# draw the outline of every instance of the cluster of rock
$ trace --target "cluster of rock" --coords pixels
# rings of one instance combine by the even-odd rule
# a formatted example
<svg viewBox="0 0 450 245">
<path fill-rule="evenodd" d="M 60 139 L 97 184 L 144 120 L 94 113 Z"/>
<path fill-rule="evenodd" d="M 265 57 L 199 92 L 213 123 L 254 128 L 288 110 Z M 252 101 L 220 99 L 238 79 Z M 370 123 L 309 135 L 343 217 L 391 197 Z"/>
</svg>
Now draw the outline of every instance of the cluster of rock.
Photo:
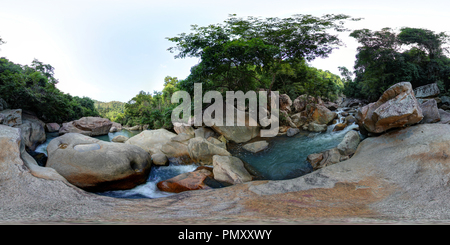
<svg viewBox="0 0 450 245">
<path fill-rule="evenodd" d="M 174 124 L 174 133 L 165 129 L 145 130 L 130 138 L 118 136 L 111 142 L 106 142 L 95 139 L 89 136 L 103 135 L 122 128 L 120 124 L 116 125 L 107 119 L 95 117 L 87 117 L 60 125 L 53 123 L 46 124 L 31 115 L 23 115 L 21 110 L 7 110 L 1 103 L 4 110 L 0 111 L 0 123 L 12 127 L 20 128 L 23 145 L 33 151 L 37 145 L 45 141 L 45 129 L 49 132 L 59 132 L 61 136 L 51 141 L 47 148 L 48 154 L 47 166 L 53 169 L 70 183 L 88 191 L 101 191 L 133 188 L 147 180 L 152 165 L 166 166 L 170 163 L 185 164 L 195 164 L 202 166 L 196 170 L 161 182 L 157 185 L 162 191 L 176 192 L 217 187 L 250 181 L 256 177 L 242 160 L 231 155 L 227 148 L 227 142 L 242 143 L 245 150 L 254 153 L 263 151 L 270 146 L 266 140 L 250 141 L 258 136 L 261 126 L 251 126 L 248 111 L 242 126 L 206 126 L 196 127 L 192 124 Z M 292 136 L 303 130 L 314 132 L 323 132 L 332 123 L 336 125 L 334 131 L 342 130 L 347 125 L 356 121 L 362 134 L 370 136 L 378 135 L 392 129 L 420 123 L 449 123 L 450 114 L 437 106 L 446 107 L 446 98 L 436 100 L 439 91 L 434 84 L 413 91 L 410 83 L 404 82 L 394 85 L 384 92 L 378 101 L 366 105 L 362 100 L 347 99 L 340 103 L 324 102 L 320 99 L 304 95 L 297 97 L 293 103 L 287 95 L 280 95 L 280 114 L 285 124 L 280 127 L 280 133 Z M 315 170 L 349 159 L 355 152 L 361 140 L 359 132 L 351 129 L 337 147 L 322 152 L 309 155 L 307 159 Z M 345 116 L 344 122 L 336 124 L 337 108 L 342 108 L 341 116 Z M 356 119 L 351 115 L 356 113 Z M 235 116 L 235 125 L 238 120 Z"/>
<path fill-rule="evenodd" d="M 347 132 L 340 144 L 336 147 L 325 151 L 324 152 L 316 153 L 308 155 L 307 160 L 313 168 L 313 170 L 317 170 L 330 165 L 343 161 L 347 160 L 355 153 L 358 146 L 361 140 L 359 133 L 354 130 L 350 130 L 352 131 Z"/>
<path fill-rule="evenodd" d="M 387 90 L 383 94 L 377 102 L 371 103 L 363 107 L 359 110 L 356 118 L 360 127 L 362 133 L 369 135 L 378 135 L 394 128 L 399 128 L 420 123 L 446 123 L 450 122 L 450 113 L 444 110 L 439 108 L 439 106 L 450 109 L 448 105 L 450 102 L 445 95 L 443 100 L 438 97 L 439 91 L 436 83 L 426 85 L 417 88 L 413 91 L 410 82 L 402 82 L 392 86 Z"/>
<path fill-rule="evenodd" d="M 337 109 L 338 105 L 332 102 L 324 102 L 319 98 L 311 97 L 313 96 L 302 95 L 298 97 L 292 102 L 288 95 L 282 94 L 280 97 L 280 115 L 283 128 L 281 132 L 286 131 L 286 127 L 296 128 L 306 130 L 312 132 L 323 132 L 327 130 L 327 126 L 330 125 L 337 116 L 337 112 L 331 111 Z"/>
<path fill-rule="evenodd" d="M 447 101 L 447 96 L 439 97 L 439 90 L 437 84 L 435 83 L 419 87 L 414 90 L 409 82 L 402 82 L 394 85 L 387 89 L 381 96 L 378 101 L 363 106 L 357 110 L 356 121 L 358 123 L 361 134 L 368 136 L 377 136 L 393 129 L 403 128 L 411 125 L 420 124 L 437 123 L 446 124 L 450 122 L 450 113 L 441 108 L 450 109 L 450 97 Z M 319 153 L 312 154 L 307 157 L 307 161 L 310 162 L 314 170 L 322 168 L 350 158 L 354 154 L 361 139 L 359 134 L 355 131 L 349 131 L 345 136 L 342 142 L 335 148 Z"/>
<path fill-rule="evenodd" d="M 133 145 L 138 146 L 148 152 L 151 156 L 154 165 L 166 165 L 170 162 L 180 164 L 195 164 L 209 167 L 202 167 L 193 172 L 183 174 L 167 180 L 162 181 L 156 185 L 161 191 L 173 192 L 177 193 L 182 191 L 212 188 L 225 185 L 240 183 L 252 180 L 253 176 L 245 169 L 244 164 L 239 158 L 233 156 L 227 151 L 226 140 L 222 137 L 216 137 L 216 133 L 211 128 L 202 127 L 195 129 L 186 127 L 182 130 L 178 129 L 179 135 L 164 129 L 152 130 L 144 131 L 126 141 L 124 145 Z"/>
</svg>

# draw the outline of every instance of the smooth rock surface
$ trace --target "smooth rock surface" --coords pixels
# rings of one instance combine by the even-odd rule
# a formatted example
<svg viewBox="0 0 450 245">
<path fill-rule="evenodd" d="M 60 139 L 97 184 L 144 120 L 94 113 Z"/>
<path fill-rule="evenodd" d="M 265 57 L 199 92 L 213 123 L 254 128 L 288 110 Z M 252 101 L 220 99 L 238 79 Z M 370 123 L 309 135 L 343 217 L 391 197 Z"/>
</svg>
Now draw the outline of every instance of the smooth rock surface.
<svg viewBox="0 0 450 245">
<path fill-rule="evenodd" d="M 213 156 L 215 155 L 226 156 L 231 156 L 231 154 L 226 150 L 209 142 L 205 139 L 200 137 L 197 137 L 189 140 L 188 149 L 189 155 L 192 160 L 196 163 L 200 164 L 201 165 L 212 165 L 213 161 Z"/>
<path fill-rule="evenodd" d="M 213 160 L 213 170 L 214 178 L 219 181 L 224 182 L 231 184 L 237 184 L 246 182 L 251 181 L 253 177 L 248 172 L 245 168 L 243 162 L 239 158 L 231 156 L 224 156 L 214 155 Z"/>
<path fill-rule="evenodd" d="M 157 130 L 145 130 L 126 141 L 125 144 L 129 144 L 138 146 L 150 153 L 152 155 L 158 153 L 162 153 L 160 150 L 163 145 L 169 142 L 172 138 L 178 135 L 165 129 L 159 129 Z"/>
<path fill-rule="evenodd" d="M 61 175 L 71 183 L 76 186 L 86 190 L 96 192 L 101 191 L 129 189 L 146 182 L 151 169 L 151 157 L 147 152 L 137 146 L 107 142 L 79 134 L 73 133 L 69 133 L 51 140 L 47 148 L 48 156 L 47 167 L 53 168 Z"/>
<path fill-rule="evenodd" d="M 243 147 L 244 149 L 253 153 L 256 153 L 261 151 L 269 147 L 269 143 L 268 142 L 264 140 L 265 141 L 258 141 L 250 143 L 245 144 Z"/>
</svg>

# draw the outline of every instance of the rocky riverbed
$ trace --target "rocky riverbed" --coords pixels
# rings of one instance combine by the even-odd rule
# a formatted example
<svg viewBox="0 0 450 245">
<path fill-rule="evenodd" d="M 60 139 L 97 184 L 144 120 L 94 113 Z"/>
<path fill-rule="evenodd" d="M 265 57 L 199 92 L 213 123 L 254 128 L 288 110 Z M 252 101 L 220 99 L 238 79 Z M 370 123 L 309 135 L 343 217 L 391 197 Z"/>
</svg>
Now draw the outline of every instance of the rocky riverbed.
<svg viewBox="0 0 450 245">
<path fill-rule="evenodd" d="M 390 89 L 375 103 L 359 108 L 357 117 L 360 130 L 365 130 L 368 135 L 347 157 L 347 151 L 338 148 L 339 161 L 327 164 L 308 174 L 287 180 L 258 180 L 238 182 L 224 188 L 215 188 L 187 191 L 175 195 L 154 199 L 123 199 L 97 195 L 76 187 L 51 168 L 39 167 L 26 151 L 20 128 L 0 125 L 0 143 L 2 147 L 0 154 L 0 222 L 59 222 L 138 223 L 244 223 L 343 222 L 384 223 L 413 222 L 450 222 L 449 186 L 450 172 L 449 148 L 450 144 L 450 125 L 443 121 L 447 115 L 445 111 L 437 108 L 437 103 L 428 108 L 417 102 L 408 84 L 399 84 Z M 197 140 L 184 144 L 186 139 L 182 137 L 173 141 L 185 145 L 188 152 L 196 149 L 221 151 L 212 146 L 215 141 Z M 424 118 L 432 117 L 436 109 L 440 118 L 427 123 L 421 123 Z M 163 145 L 148 150 L 149 154 L 159 151 L 165 152 Z M 208 154 L 194 155 L 202 161 L 210 161 Z M 299 124 L 303 120 L 293 116 L 292 122 Z M 327 153 L 317 152 L 324 158 Z"/>
</svg>

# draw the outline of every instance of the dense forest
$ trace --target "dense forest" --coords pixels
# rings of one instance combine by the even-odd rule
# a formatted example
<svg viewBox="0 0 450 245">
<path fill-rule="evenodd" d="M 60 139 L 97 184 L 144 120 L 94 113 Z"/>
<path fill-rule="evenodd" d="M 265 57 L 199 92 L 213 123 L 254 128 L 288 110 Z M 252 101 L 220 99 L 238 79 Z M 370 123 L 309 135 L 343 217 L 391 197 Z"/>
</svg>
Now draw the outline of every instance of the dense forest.
<svg viewBox="0 0 450 245">
<path fill-rule="evenodd" d="M 346 21 L 359 21 L 347 15 L 326 15 L 319 17 L 308 15 L 295 15 L 289 18 L 259 18 L 253 17 L 241 18 L 231 15 L 222 23 L 205 26 L 191 25 L 191 33 L 182 33 L 177 36 L 166 38 L 176 45 L 167 49 L 178 58 L 194 57 L 199 59 L 199 63 L 191 68 L 189 77 L 181 80 L 175 77 L 167 76 L 164 80 L 164 87 L 162 91 L 147 92 L 141 91 L 126 103 L 116 101 L 108 102 L 96 101 L 86 97 L 82 98 L 61 92 L 55 86 L 59 81 L 53 77 L 54 68 L 35 59 L 30 66 L 15 64 L 5 58 L 0 58 L 0 97 L 4 99 L 11 108 L 20 108 L 33 111 L 45 121 L 63 122 L 77 119 L 83 116 L 101 116 L 128 126 L 147 125 L 151 128 L 172 128 L 171 117 L 172 110 L 178 105 L 171 103 L 171 97 L 174 92 L 181 90 L 186 91 L 193 97 L 194 83 L 202 83 L 203 93 L 212 90 L 218 91 L 225 95 L 225 91 L 256 91 L 263 89 L 289 95 L 292 100 L 303 94 L 318 96 L 332 101 L 342 95 L 374 101 L 390 86 L 398 82 L 409 81 L 415 87 L 437 82 L 442 94 L 450 94 L 450 59 L 445 55 L 449 52 L 445 45 L 450 41 L 449 35 L 424 29 L 404 27 L 397 31 L 388 27 L 378 31 L 364 29 L 352 31 L 344 27 Z M 343 32 L 349 32 L 359 43 L 353 73 L 347 67 L 339 67 L 341 72 L 340 76 L 310 66 L 308 62 L 318 58 L 326 58 L 335 49 L 344 45 L 337 35 Z M 0 44 L 4 43 L 0 37 Z"/>
<path fill-rule="evenodd" d="M 87 97 L 72 96 L 61 92 L 55 85 L 59 82 L 54 77 L 54 68 L 48 64 L 44 64 L 36 59 L 32 61 L 32 66 L 16 64 L 5 58 L 0 58 L 0 96 L 7 104 L 10 109 L 21 109 L 33 112 L 45 122 L 55 122 L 60 123 L 78 119 L 84 116 L 98 116 L 99 114 L 94 105 L 94 101 Z"/>
<path fill-rule="evenodd" d="M 449 40 L 449 36 L 444 33 L 436 33 L 429 30 L 417 28 L 408 28 L 404 27 L 397 34 L 392 28 L 385 28 L 379 31 L 372 31 L 367 29 L 355 30 L 349 35 L 358 41 L 362 46 L 358 47 L 354 69 L 355 78 L 351 80 L 351 75 L 347 68 L 340 67 L 345 83 L 344 94 L 349 97 L 363 98 L 372 101 L 377 100 L 382 93 L 393 84 L 405 81 L 411 82 L 413 88 L 431 83 L 437 83 L 440 88 L 442 94 L 448 94 L 450 87 L 450 60 L 445 54 L 449 52 L 445 45 Z"/>
</svg>

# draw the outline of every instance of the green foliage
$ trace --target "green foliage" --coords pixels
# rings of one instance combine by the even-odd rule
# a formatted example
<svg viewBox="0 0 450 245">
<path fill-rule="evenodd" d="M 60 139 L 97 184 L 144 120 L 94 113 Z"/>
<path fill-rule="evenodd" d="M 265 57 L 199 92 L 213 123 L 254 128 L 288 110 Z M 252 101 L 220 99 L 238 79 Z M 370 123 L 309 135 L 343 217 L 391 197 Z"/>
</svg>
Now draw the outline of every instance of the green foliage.
<svg viewBox="0 0 450 245">
<path fill-rule="evenodd" d="M 346 15 L 325 15 L 319 18 L 309 15 L 295 15 L 289 18 L 263 18 L 249 17 L 245 19 L 232 15 L 222 24 L 218 24 L 201 27 L 193 25 L 189 34 L 183 33 L 168 39 L 177 45 L 168 49 L 171 53 L 178 52 L 174 58 L 196 57 L 201 59 L 200 63 L 191 69 L 191 73 L 186 79 L 179 82 L 178 88 L 186 91 L 193 95 L 193 83 L 201 83 L 204 91 L 214 90 L 222 92 L 227 91 L 245 91 L 263 89 L 275 90 L 295 96 L 305 93 L 313 95 L 328 97 L 334 97 L 336 92 L 343 86 L 339 78 L 328 72 L 324 72 L 307 66 L 306 61 L 311 61 L 318 57 L 326 57 L 335 49 L 343 44 L 337 35 L 338 32 L 349 31 L 343 26 L 346 20 L 355 20 Z M 334 30 L 337 34 L 330 34 L 329 30 Z"/>
<path fill-rule="evenodd" d="M 154 91 L 153 94 L 147 92 L 141 91 L 134 97 L 124 105 L 124 113 L 122 117 L 117 119 L 117 122 L 130 126 L 141 125 L 149 125 L 150 129 L 165 128 L 169 129 L 173 127 L 171 120 L 172 111 L 177 105 L 171 103 L 171 98 L 173 93 L 179 90 L 178 85 L 178 78 L 167 76 L 164 80 L 164 87 L 162 92 Z"/>
<path fill-rule="evenodd" d="M 450 59 L 444 55 L 447 51 L 443 46 L 450 38 L 444 33 L 435 33 L 429 30 L 414 28 L 401 28 L 400 33 L 396 33 L 391 28 L 385 28 L 380 31 L 371 31 L 367 29 L 357 30 L 349 35 L 353 37 L 362 45 L 358 49 L 354 68 L 356 77 L 353 81 L 347 80 L 344 87 L 344 95 L 351 97 L 365 98 L 371 101 L 377 100 L 382 93 L 389 87 L 397 82 L 410 81 L 414 88 L 420 86 L 436 82 L 440 82 L 444 91 L 448 91 L 450 84 Z"/>
<path fill-rule="evenodd" d="M 336 99 L 338 94 L 340 94 L 344 86 L 340 77 L 328 71 L 324 71 L 313 67 L 308 66 L 304 60 L 301 61 L 283 64 L 277 73 L 275 79 L 272 89 L 281 93 L 279 94 L 287 94 L 292 100 L 303 94 L 307 94 L 316 97 L 328 98 L 332 100 Z"/>
<path fill-rule="evenodd" d="M 98 116 L 98 113 L 94 106 L 94 101 L 87 97 L 81 98 L 77 96 L 73 97 L 69 94 L 65 94 L 55 87 L 59 81 L 53 77 L 54 73 L 54 69 L 51 65 L 43 63 L 35 59 L 32 63 L 31 67 L 26 65 L 24 66 L 14 63 L 4 58 L 0 58 L 0 95 L 8 104 L 10 108 L 18 108 L 35 112 L 39 118 L 46 122 L 55 122 L 60 123 L 67 121 L 75 120 L 85 116 Z"/>
<path fill-rule="evenodd" d="M 107 118 L 112 121 L 115 122 L 121 122 L 123 119 L 125 111 L 125 103 L 117 101 L 105 102 L 95 101 L 95 107 L 99 114 L 102 118 Z"/>
</svg>

